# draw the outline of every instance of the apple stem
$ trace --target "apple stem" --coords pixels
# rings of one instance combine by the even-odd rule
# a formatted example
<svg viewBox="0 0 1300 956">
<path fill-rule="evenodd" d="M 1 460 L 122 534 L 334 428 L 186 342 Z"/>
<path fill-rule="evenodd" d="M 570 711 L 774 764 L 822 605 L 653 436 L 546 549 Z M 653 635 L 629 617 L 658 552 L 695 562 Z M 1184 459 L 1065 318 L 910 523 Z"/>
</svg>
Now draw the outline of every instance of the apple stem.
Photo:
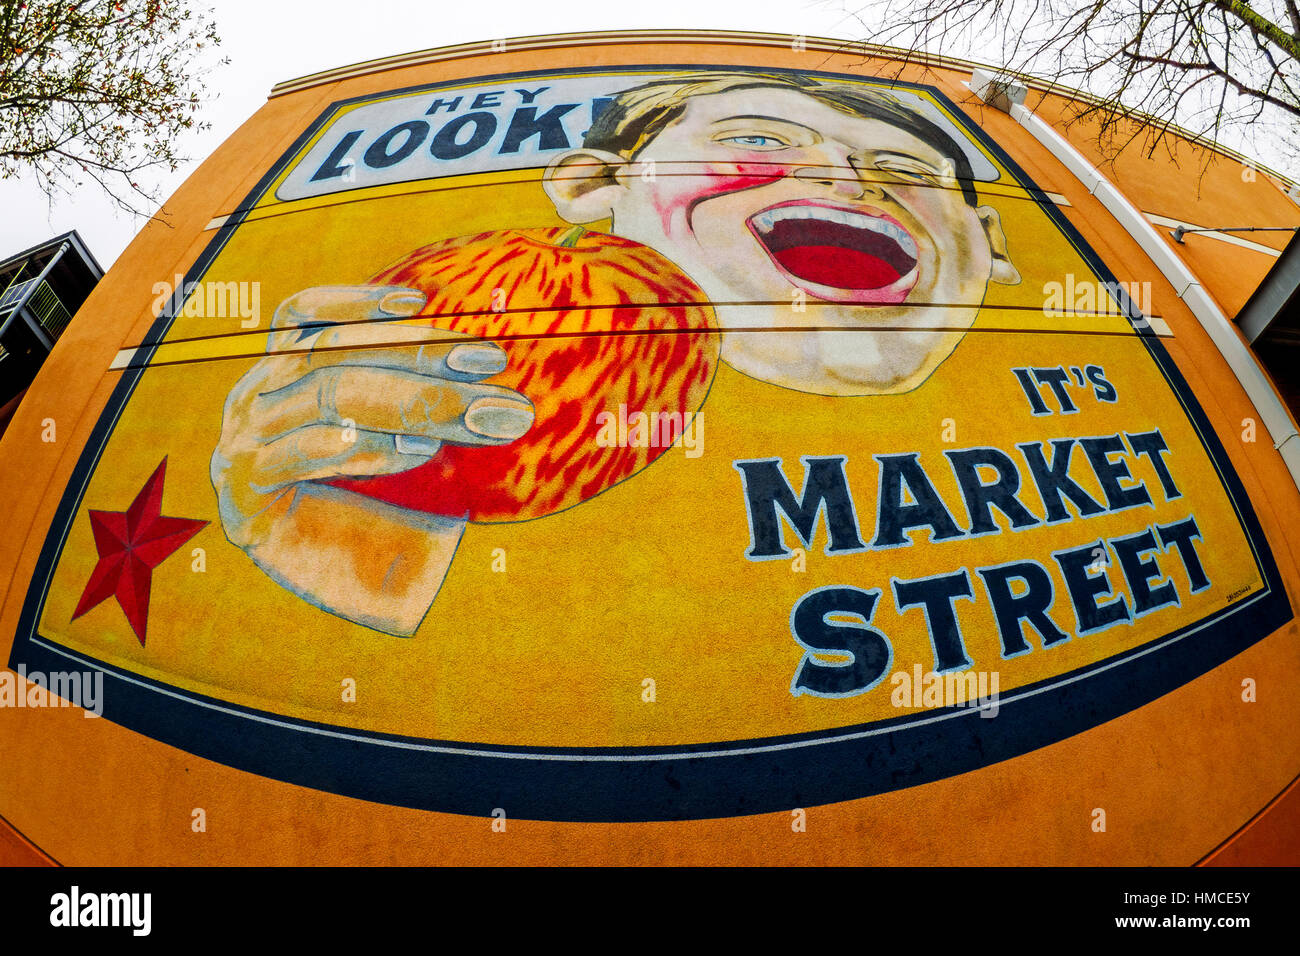
<svg viewBox="0 0 1300 956">
<path fill-rule="evenodd" d="M 578 242 L 588 231 L 582 225 L 575 225 L 565 232 L 560 238 L 557 245 L 562 248 L 575 248 Z"/>
</svg>

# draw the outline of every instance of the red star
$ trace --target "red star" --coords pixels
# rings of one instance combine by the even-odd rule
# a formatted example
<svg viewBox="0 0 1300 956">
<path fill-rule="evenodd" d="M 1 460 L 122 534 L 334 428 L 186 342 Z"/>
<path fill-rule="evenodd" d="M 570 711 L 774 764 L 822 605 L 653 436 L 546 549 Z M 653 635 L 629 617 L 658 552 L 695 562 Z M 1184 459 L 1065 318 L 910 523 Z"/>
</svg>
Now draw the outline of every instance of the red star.
<svg viewBox="0 0 1300 956">
<path fill-rule="evenodd" d="M 210 522 L 161 515 L 161 503 L 167 458 L 165 457 L 125 512 L 88 511 L 99 559 L 73 615 L 74 620 L 114 595 L 142 645 L 145 644 L 152 570 Z"/>
</svg>

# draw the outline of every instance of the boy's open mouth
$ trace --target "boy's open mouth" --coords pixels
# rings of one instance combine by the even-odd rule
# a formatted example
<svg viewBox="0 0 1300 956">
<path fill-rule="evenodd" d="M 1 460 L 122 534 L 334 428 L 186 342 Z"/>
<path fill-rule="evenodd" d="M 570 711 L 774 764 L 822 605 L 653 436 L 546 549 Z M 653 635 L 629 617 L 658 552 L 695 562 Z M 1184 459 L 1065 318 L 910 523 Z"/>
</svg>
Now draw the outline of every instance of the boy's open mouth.
<svg viewBox="0 0 1300 956">
<path fill-rule="evenodd" d="M 811 200 L 798 200 L 771 206 L 750 217 L 747 225 L 779 269 L 795 284 L 817 298 L 873 304 L 895 304 L 904 301 L 917 279 L 918 245 L 909 232 L 896 220 L 874 209 L 826 204 Z"/>
</svg>

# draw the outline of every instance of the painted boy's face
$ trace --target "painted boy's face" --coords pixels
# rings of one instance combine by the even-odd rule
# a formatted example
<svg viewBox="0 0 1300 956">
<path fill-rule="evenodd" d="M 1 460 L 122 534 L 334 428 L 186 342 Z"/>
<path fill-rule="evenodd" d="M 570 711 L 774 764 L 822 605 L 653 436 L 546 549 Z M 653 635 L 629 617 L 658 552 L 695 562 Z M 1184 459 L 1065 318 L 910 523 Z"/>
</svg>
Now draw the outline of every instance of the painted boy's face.
<svg viewBox="0 0 1300 956">
<path fill-rule="evenodd" d="M 845 113 L 792 89 L 759 88 L 692 97 L 681 115 L 614 174 L 616 186 L 590 192 L 607 202 L 615 233 L 657 249 L 685 270 L 718 306 L 719 321 L 728 330 L 761 327 L 765 332 L 729 332 L 723 354 L 732 364 L 759 377 L 802 390 L 847 394 L 905 390 L 914 386 L 946 357 L 975 319 L 989 281 L 1017 281 L 994 210 L 969 206 L 955 177 L 953 160 L 898 126 Z M 566 219 L 563 191 L 548 187 Z M 794 326 L 846 331 L 776 332 Z M 806 312 L 790 307 L 802 296 Z"/>
</svg>

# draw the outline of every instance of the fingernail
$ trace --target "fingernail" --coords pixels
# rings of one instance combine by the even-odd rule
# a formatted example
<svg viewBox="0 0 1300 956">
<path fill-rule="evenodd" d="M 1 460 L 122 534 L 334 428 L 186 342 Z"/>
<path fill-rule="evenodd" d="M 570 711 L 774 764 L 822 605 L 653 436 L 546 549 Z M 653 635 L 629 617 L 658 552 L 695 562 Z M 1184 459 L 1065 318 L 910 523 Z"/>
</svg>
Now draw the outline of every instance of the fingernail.
<svg viewBox="0 0 1300 956">
<path fill-rule="evenodd" d="M 474 401 L 467 410 L 464 417 L 465 426 L 470 430 L 485 437 L 503 439 L 516 439 L 529 430 L 534 420 L 534 410 L 528 406 L 495 398 L 481 398 Z"/>
<path fill-rule="evenodd" d="M 482 344 L 467 344 L 457 346 L 448 352 L 445 363 L 454 370 L 471 374 L 490 374 L 502 371 L 506 367 L 507 357 L 503 350 L 495 346 Z"/>
<path fill-rule="evenodd" d="M 394 315 L 411 315 L 418 314 L 424 307 L 426 300 L 424 296 L 417 293 L 405 292 L 393 292 L 386 295 L 379 301 L 378 306 L 381 310 Z"/>
<path fill-rule="evenodd" d="M 397 434 L 395 438 L 395 448 L 398 453 L 430 457 L 437 453 L 442 444 L 439 440 L 426 437 Z"/>
</svg>

